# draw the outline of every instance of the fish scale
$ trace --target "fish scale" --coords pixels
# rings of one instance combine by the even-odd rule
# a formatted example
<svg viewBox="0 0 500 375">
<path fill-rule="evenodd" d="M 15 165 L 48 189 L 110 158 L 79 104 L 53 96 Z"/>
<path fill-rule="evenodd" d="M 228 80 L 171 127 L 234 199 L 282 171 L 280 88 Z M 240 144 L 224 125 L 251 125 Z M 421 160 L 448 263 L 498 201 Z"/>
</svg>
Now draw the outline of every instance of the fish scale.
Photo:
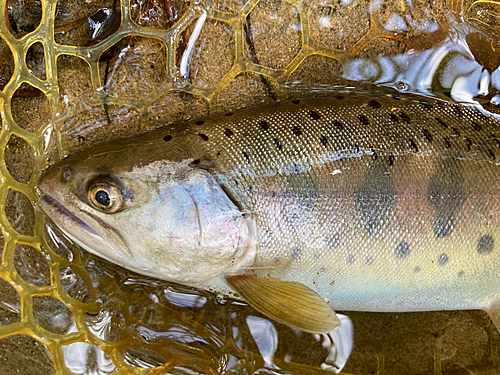
<svg viewBox="0 0 500 375">
<path fill-rule="evenodd" d="M 186 202 L 184 210 L 198 216 L 199 238 L 194 257 L 182 237 L 182 219 L 169 237 L 169 223 L 165 224 L 167 240 L 179 242 L 181 248 L 162 252 L 155 238 L 133 247 L 135 239 L 127 233 L 127 218 L 146 207 L 134 207 L 134 199 L 125 197 L 124 210 L 111 214 L 101 214 L 101 220 L 116 231 L 134 259 L 130 262 L 87 246 L 89 250 L 139 272 L 228 294 L 234 290 L 257 308 L 265 309 L 258 292 L 267 289 L 251 289 L 255 280 L 269 280 L 268 288 L 287 290 L 287 282 L 297 282 L 310 288 L 337 309 L 372 311 L 411 311 L 484 308 L 495 318 L 500 281 L 499 256 L 500 198 L 498 120 L 473 108 L 417 96 L 400 97 L 395 95 L 353 95 L 343 98 L 295 100 L 177 124 L 124 140 L 104 145 L 67 159 L 48 170 L 40 181 L 41 190 L 56 197 L 56 189 L 66 192 L 56 198 L 75 215 L 89 209 L 89 203 L 56 180 L 67 167 L 75 174 L 74 190 L 78 191 L 102 170 L 124 185 L 122 190 L 139 196 L 140 192 L 132 176 L 153 176 L 146 186 L 162 191 L 162 181 L 180 183 L 193 203 Z M 161 267 L 183 250 L 185 257 L 195 264 L 191 273 L 198 274 L 196 283 Z M 203 231 L 203 220 L 208 220 L 207 228 L 218 228 L 222 243 L 219 253 L 203 253 L 203 245 L 211 235 Z M 214 198 L 213 217 L 206 218 L 198 205 Z M 141 239 L 157 235 L 135 226 L 130 232 L 142 234 Z M 201 270 L 207 262 L 218 268 L 209 273 Z M 57 222 L 57 214 L 47 205 L 46 211 Z M 225 265 L 216 263 L 219 258 L 232 260 Z M 234 279 L 252 276 L 239 285 Z M 154 202 L 155 211 L 164 202 Z M 219 205 L 223 213 L 218 225 Z M 242 219 L 248 224 L 242 233 Z M 235 247 L 234 255 L 224 252 Z M 78 231 L 70 234 L 78 240 Z"/>
</svg>

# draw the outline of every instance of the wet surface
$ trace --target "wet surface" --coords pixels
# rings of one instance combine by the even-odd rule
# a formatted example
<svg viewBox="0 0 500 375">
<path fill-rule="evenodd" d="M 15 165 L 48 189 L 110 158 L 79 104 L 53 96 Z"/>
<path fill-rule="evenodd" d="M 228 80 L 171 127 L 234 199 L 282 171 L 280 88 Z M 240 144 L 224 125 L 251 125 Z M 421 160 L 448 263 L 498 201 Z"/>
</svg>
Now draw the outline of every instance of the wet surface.
<svg viewBox="0 0 500 375">
<path fill-rule="evenodd" d="M 0 164 L 2 179 L 0 195 L 5 204 L 0 216 L 2 231 L 2 261 L 0 272 L 0 374 L 107 373 L 128 368 L 139 374 L 288 372 L 302 374 L 322 373 L 321 365 L 331 353 L 323 338 L 297 332 L 268 320 L 245 304 L 207 293 L 135 275 L 79 250 L 45 219 L 37 205 L 36 179 L 44 167 L 64 155 L 96 144 L 182 120 L 293 97 L 337 95 L 347 86 L 368 87 L 372 84 L 388 86 L 403 92 L 416 92 L 469 103 L 499 114 L 500 62 L 499 2 L 480 1 L 395 1 L 335 0 L 302 2 L 274 0 L 201 2 L 157 0 L 135 0 L 128 2 L 98 0 L 90 2 L 63 0 L 55 1 L 8 1 L 0 46 L 3 127 L 0 140 L 5 162 Z M 499 373 L 500 334 L 483 311 L 461 311 L 395 314 L 345 312 L 354 323 L 355 348 L 343 372 L 353 374 L 442 374 Z M 54 45 L 45 34 L 54 21 Z M 27 64 L 14 67 L 17 56 Z"/>
</svg>

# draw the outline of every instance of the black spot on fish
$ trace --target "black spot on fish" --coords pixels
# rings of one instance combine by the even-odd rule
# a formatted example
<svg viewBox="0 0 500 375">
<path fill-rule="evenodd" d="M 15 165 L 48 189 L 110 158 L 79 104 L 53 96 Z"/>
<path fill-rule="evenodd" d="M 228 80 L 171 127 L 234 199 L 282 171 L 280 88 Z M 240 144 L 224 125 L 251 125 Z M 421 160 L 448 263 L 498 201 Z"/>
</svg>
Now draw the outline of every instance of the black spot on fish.
<svg viewBox="0 0 500 375">
<path fill-rule="evenodd" d="M 302 131 L 298 126 L 294 126 L 293 130 L 292 130 L 294 135 L 298 136 L 301 135 L 302 135 Z"/>
<path fill-rule="evenodd" d="M 198 125 L 202 125 L 206 122 L 202 120 L 198 120 L 200 121 L 196 121 L 195 124 Z"/>
<path fill-rule="evenodd" d="M 407 257 L 410 253 L 410 247 L 408 243 L 406 242 L 402 242 L 398 244 L 395 249 L 395 254 L 399 259 L 403 259 Z"/>
<path fill-rule="evenodd" d="M 445 109 L 445 107 L 444 103 L 440 102 L 436 102 L 437 107 L 440 109 Z"/>
<path fill-rule="evenodd" d="M 464 273 L 463 269 L 462 271 L 458 272 L 457 276 L 459 277 L 463 277 Z"/>
<path fill-rule="evenodd" d="M 472 142 L 468 137 L 463 138 L 465 139 L 467 148 L 467 151 L 470 151 L 471 150 Z"/>
<path fill-rule="evenodd" d="M 492 252 L 494 248 L 494 240 L 492 236 L 488 235 L 484 235 L 482 236 L 481 236 L 477 244 L 477 252 L 480 254 L 488 254 Z"/>
<path fill-rule="evenodd" d="M 375 160 L 377 160 L 378 155 L 377 154 L 375 150 L 375 149 L 372 148 L 371 151 L 372 155 L 372 159 Z"/>
<path fill-rule="evenodd" d="M 233 115 L 235 113 L 231 112 L 227 112 L 225 115 L 225 116 L 229 116 L 228 117 Z"/>
<path fill-rule="evenodd" d="M 419 273 L 421 269 L 419 268 L 421 267 L 417 266 L 414 268 L 414 272 L 417 273 Z"/>
<path fill-rule="evenodd" d="M 481 131 L 482 129 L 482 128 L 479 124 L 474 121 L 471 122 L 473 123 L 471 123 L 474 130 L 477 131 Z"/>
<path fill-rule="evenodd" d="M 291 256 L 293 260 L 297 262 L 301 261 L 303 257 L 301 249 L 294 249 Z"/>
<path fill-rule="evenodd" d="M 399 118 L 392 112 L 390 112 L 389 115 L 390 119 L 394 122 L 398 122 L 399 120 Z"/>
<path fill-rule="evenodd" d="M 347 263 L 349 264 L 353 264 L 355 261 L 355 256 L 351 254 L 347 256 Z"/>
<path fill-rule="evenodd" d="M 297 99 L 290 101 L 294 104 L 298 105 L 300 102 L 300 100 Z"/>
<path fill-rule="evenodd" d="M 234 135 L 233 131 L 230 129 L 226 128 L 224 133 L 227 138 L 228 136 L 228 138 Z"/>
<path fill-rule="evenodd" d="M 361 123 L 365 126 L 369 125 L 370 124 L 369 120 L 363 115 L 361 114 L 357 116 L 359 117 L 358 118 Z"/>
<path fill-rule="evenodd" d="M 314 254 L 313 257 L 314 260 L 317 261 L 320 259 L 321 259 L 322 255 L 322 254 L 318 252 Z"/>
<path fill-rule="evenodd" d="M 451 145 L 449 141 L 445 136 L 443 139 L 447 148 L 451 148 Z"/>
<path fill-rule="evenodd" d="M 391 152 L 391 154 L 389 154 L 387 158 L 387 161 L 390 167 L 391 166 L 394 164 L 394 156 Z"/>
<path fill-rule="evenodd" d="M 460 136 L 460 133 L 456 128 L 452 127 L 451 129 L 453 133 L 457 136 Z"/>
<path fill-rule="evenodd" d="M 329 249 L 333 249 L 338 247 L 340 244 L 340 237 L 338 233 L 335 233 L 331 235 L 327 235 L 324 237 L 324 241 L 326 245 Z"/>
<path fill-rule="evenodd" d="M 447 128 L 448 126 L 447 124 L 438 117 L 435 117 L 436 121 L 444 128 Z"/>
<path fill-rule="evenodd" d="M 338 95 L 334 97 L 336 98 L 334 99 L 341 100 L 342 100 L 346 97 L 342 95 Z"/>
<path fill-rule="evenodd" d="M 417 146 L 413 139 L 410 139 L 409 141 L 410 147 L 414 153 L 417 153 L 419 151 Z"/>
<path fill-rule="evenodd" d="M 269 124 L 265 121 L 261 121 L 259 124 L 259 125 L 262 129 L 266 131 L 270 128 Z"/>
<path fill-rule="evenodd" d="M 498 148 L 500 148 L 500 142 L 497 137 L 496 135 L 492 134 L 491 136 L 493 140 L 493 141 L 497 147 Z"/>
<path fill-rule="evenodd" d="M 495 155 L 491 149 L 488 149 L 488 153 L 490 157 L 494 162 L 495 159 Z"/>
<path fill-rule="evenodd" d="M 434 107 L 427 101 L 422 99 L 422 100 L 417 101 L 427 109 L 431 109 Z"/>
<path fill-rule="evenodd" d="M 343 124 L 339 121 L 334 121 L 333 124 L 334 127 L 339 130 L 343 130 L 344 128 Z"/>
<path fill-rule="evenodd" d="M 422 130 L 424 137 L 428 143 L 431 143 L 433 141 L 433 137 L 431 133 L 426 129 L 424 129 Z"/>
<path fill-rule="evenodd" d="M 276 257 L 273 259 L 274 263 L 278 264 L 276 263 L 280 263 L 280 257 Z"/>
<path fill-rule="evenodd" d="M 449 256 L 447 254 L 443 253 L 438 258 L 438 264 L 442 266 L 448 263 L 449 259 Z"/>
<path fill-rule="evenodd" d="M 401 98 L 401 96 L 397 94 L 393 94 L 391 95 L 393 99 L 398 100 L 402 99 Z"/>
<path fill-rule="evenodd" d="M 374 261 L 373 257 L 369 256 L 368 255 L 365 259 L 365 263 L 368 265 L 372 265 Z"/>
<path fill-rule="evenodd" d="M 199 133 L 198 135 L 203 141 L 207 141 L 209 140 L 208 136 L 204 135 L 206 134 Z"/>
<path fill-rule="evenodd" d="M 381 108 L 383 106 L 380 103 L 375 100 L 370 100 L 368 104 L 371 107 L 375 109 Z"/>
<path fill-rule="evenodd" d="M 274 138 L 273 141 L 277 149 L 281 151 L 282 149 L 282 148 L 281 144 L 279 140 Z"/>
<path fill-rule="evenodd" d="M 310 117 L 314 120 L 319 120 L 321 117 L 318 113 L 314 111 L 310 111 L 309 116 L 310 114 Z"/>
<path fill-rule="evenodd" d="M 405 113 L 404 112 L 400 112 L 400 116 L 403 121 L 407 124 L 410 124 L 411 120 L 410 122 L 410 117 Z"/>
<path fill-rule="evenodd" d="M 321 144 L 325 147 L 327 147 L 329 142 L 327 137 L 323 135 L 320 138 L 320 140 Z"/>
<path fill-rule="evenodd" d="M 244 150 L 243 153 L 243 154 L 245 158 L 249 163 L 250 161 L 250 159 L 248 155 Z"/>
<path fill-rule="evenodd" d="M 462 117 L 463 116 L 463 112 L 459 105 L 458 104 L 454 104 L 456 105 L 453 105 L 453 110 L 455 114 L 459 117 Z"/>
<path fill-rule="evenodd" d="M 429 199 L 434 211 L 433 229 L 435 237 L 440 238 L 448 236 L 453 230 L 456 220 L 460 213 L 461 208 L 467 196 L 467 189 L 460 169 L 460 165 L 456 159 L 441 159 L 436 167 L 435 171 L 431 178 L 429 190 Z"/>
<path fill-rule="evenodd" d="M 378 234 L 386 221 L 390 211 L 394 203 L 396 194 L 392 177 L 387 168 L 385 163 L 381 162 L 376 162 L 372 168 L 366 173 L 362 180 L 356 193 L 355 200 L 356 205 L 363 224 L 362 228 L 366 235 L 374 236 Z"/>
<path fill-rule="evenodd" d="M 165 142 L 170 142 L 168 141 L 172 140 L 172 136 L 170 135 L 165 135 L 163 139 Z"/>
<path fill-rule="evenodd" d="M 355 154 L 359 154 L 360 152 L 359 146 L 356 144 L 353 145 L 354 151 Z"/>
</svg>

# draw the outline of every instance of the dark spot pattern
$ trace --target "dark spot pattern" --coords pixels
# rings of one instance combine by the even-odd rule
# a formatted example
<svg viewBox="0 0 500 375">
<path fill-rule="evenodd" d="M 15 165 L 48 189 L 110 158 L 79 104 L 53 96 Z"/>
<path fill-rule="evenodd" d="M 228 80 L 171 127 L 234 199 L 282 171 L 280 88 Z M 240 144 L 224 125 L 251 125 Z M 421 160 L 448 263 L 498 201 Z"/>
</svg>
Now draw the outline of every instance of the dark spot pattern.
<svg viewBox="0 0 500 375">
<path fill-rule="evenodd" d="M 302 252 L 302 250 L 297 248 L 292 251 L 292 255 L 291 256 L 293 260 L 297 262 L 301 261 L 303 257 Z"/>
<path fill-rule="evenodd" d="M 500 142 L 496 135 L 492 134 L 491 136 L 493 141 L 497 147 L 498 148 L 500 148 Z"/>
<path fill-rule="evenodd" d="M 463 276 L 465 272 L 463 270 L 459 272 L 458 272 L 457 276 L 459 277 L 463 277 Z"/>
<path fill-rule="evenodd" d="M 473 123 L 471 123 L 474 130 L 477 131 L 481 131 L 482 129 L 482 128 L 477 122 L 473 121 L 471 122 Z"/>
<path fill-rule="evenodd" d="M 365 263 L 368 265 L 372 265 L 374 262 L 374 261 L 373 257 L 369 256 L 368 255 L 365 259 Z"/>
<path fill-rule="evenodd" d="M 482 236 L 481 236 L 477 244 L 477 252 L 480 254 L 489 254 L 493 251 L 494 247 L 494 240 L 492 236 L 490 235 L 484 235 Z"/>
<path fill-rule="evenodd" d="M 459 137 L 460 136 L 460 132 L 454 127 L 451 128 L 451 129 L 454 134 Z"/>
<path fill-rule="evenodd" d="M 356 144 L 353 145 L 354 151 L 355 155 L 356 154 L 360 153 L 360 149 L 358 145 Z"/>
<path fill-rule="evenodd" d="M 399 113 L 401 114 L 399 114 L 401 118 L 405 123 L 409 125 L 411 123 L 410 118 L 406 113 L 402 112 Z"/>
<path fill-rule="evenodd" d="M 339 121 L 338 122 L 337 120 L 333 122 L 333 126 L 337 129 L 339 130 L 343 130 L 344 128 L 343 124 Z"/>
<path fill-rule="evenodd" d="M 461 108 L 458 104 L 454 104 L 456 105 L 453 105 L 453 110 L 455 114 L 459 117 L 463 117 L 463 112 Z"/>
<path fill-rule="evenodd" d="M 432 109 L 433 107 L 427 100 L 421 99 L 423 100 L 419 100 L 418 102 L 427 109 Z"/>
<path fill-rule="evenodd" d="M 431 143 L 433 141 L 433 137 L 431 133 L 426 129 L 424 129 L 422 130 L 424 137 L 428 143 Z"/>
<path fill-rule="evenodd" d="M 292 130 L 294 135 L 298 136 L 301 135 L 302 135 L 302 131 L 298 126 L 294 126 Z"/>
<path fill-rule="evenodd" d="M 338 247 L 340 244 L 340 237 L 338 233 L 333 233 L 335 234 L 327 235 L 325 236 L 324 241 L 326 245 L 329 249 L 333 249 Z"/>
<path fill-rule="evenodd" d="M 342 100 L 346 97 L 342 95 L 337 95 L 336 94 L 335 99 L 340 100 Z"/>
<path fill-rule="evenodd" d="M 470 151 L 471 150 L 472 142 L 468 137 L 465 137 L 464 139 L 466 143 L 467 152 L 468 151 Z"/>
<path fill-rule="evenodd" d="M 411 251 L 410 247 L 408 243 L 403 241 L 398 244 L 395 249 L 395 254 L 397 258 L 402 259 L 408 257 Z"/>
<path fill-rule="evenodd" d="M 225 115 L 225 116 L 229 116 L 228 117 L 233 115 L 235 113 L 231 112 L 227 112 Z"/>
<path fill-rule="evenodd" d="M 421 269 L 419 268 L 421 267 L 417 266 L 414 268 L 414 272 L 417 273 L 419 273 Z"/>
<path fill-rule="evenodd" d="M 438 123 L 444 128 L 447 128 L 448 126 L 447 124 L 438 117 L 435 118 Z"/>
<path fill-rule="evenodd" d="M 419 151 L 417 146 L 413 139 L 410 139 L 409 142 L 410 147 L 414 153 L 417 153 Z"/>
<path fill-rule="evenodd" d="M 323 135 L 323 136 L 320 137 L 320 141 L 323 146 L 326 147 L 327 147 L 329 142 L 327 137 Z"/>
<path fill-rule="evenodd" d="M 434 173 L 431 178 L 429 190 L 429 199 L 434 211 L 433 228 L 434 233 L 437 238 L 442 238 L 448 236 L 453 230 L 456 220 L 460 213 L 461 208 L 467 196 L 467 189 L 461 172 L 459 163 L 454 159 L 445 159 L 439 161 Z"/>
<path fill-rule="evenodd" d="M 290 101 L 294 104 L 298 105 L 300 102 L 300 100 L 297 99 Z"/>
<path fill-rule="evenodd" d="M 172 140 L 172 136 L 170 135 L 165 135 L 163 139 L 165 142 L 170 142 L 168 141 Z"/>
<path fill-rule="evenodd" d="M 391 154 L 389 154 L 387 158 L 387 161 L 390 167 L 391 166 L 394 164 L 394 156 L 391 152 Z"/>
<path fill-rule="evenodd" d="M 488 149 L 488 153 L 491 159 L 494 161 L 496 157 L 495 156 L 495 155 L 491 149 Z"/>
<path fill-rule="evenodd" d="M 371 151 L 372 156 L 372 160 L 375 160 L 373 161 L 377 160 L 378 156 L 378 154 L 377 154 L 375 149 L 372 148 Z"/>
<path fill-rule="evenodd" d="M 314 111 L 310 111 L 310 113 L 309 114 L 312 119 L 317 121 L 318 120 L 322 117 L 318 114 L 318 113 Z"/>
<path fill-rule="evenodd" d="M 390 119 L 394 122 L 398 122 L 399 120 L 399 119 L 396 114 L 395 114 L 392 112 L 390 112 L 389 115 Z"/>
<path fill-rule="evenodd" d="M 367 126 L 371 123 L 369 121 L 364 115 L 360 114 L 359 116 L 358 114 L 358 118 L 361 123 L 365 126 Z"/>
<path fill-rule="evenodd" d="M 451 148 L 451 145 L 448 139 L 446 137 L 442 139 L 444 140 L 442 141 L 444 141 L 447 148 Z"/>
<path fill-rule="evenodd" d="M 261 121 L 259 124 L 259 125 L 262 129 L 266 131 L 270 128 L 269 124 L 265 121 Z"/>
<path fill-rule="evenodd" d="M 370 100 L 368 104 L 371 107 L 375 109 L 381 108 L 383 106 L 380 103 L 375 100 Z"/>
<path fill-rule="evenodd" d="M 199 133 L 198 135 L 203 141 L 207 141 L 209 140 L 208 136 L 204 135 L 206 134 Z"/>
<path fill-rule="evenodd" d="M 355 256 L 352 254 L 351 254 L 347 256 L 347 263 L 350 264 L 354 264 L 355 260 Z"/>
<path fill-rule="evenodd" d="M 356 193 L 355 200 L 356 205 L 363 224 L 363 230 L 365 234 L 372 236 L 377 235 L 380 231 L 389 214 L 390 210 L 394 204 L 396 193 L 392 177 L 387 168 L 385 163 L 381 162 L 376 162 L 372 168 L 367 172 L 362 180 Z"/>
<path fill-rule="evenodd" d="M 233 131 L 230 129 L 226 128 L 224 133 L 226 137 L 230 138 L 230 137 L 234 135 Z"/>
<path fill-rule="evenodd" d="M 282 150 L 282 146 L 279 140 L 274 138 L 273 141 L 277 149 L 280 151 Z"/>
<path fill-rule="evenodd" d="M 447 254 L 443 253 L 438 258 L 438 264 L 442 266 L 448 263 L 449 259 L 449 256 Z"/>
<path fill-rule="evenodd" d="M 317 261 L 320 259 L 321 259 L 322 255 L 322 254 L 318 252 L 314 254 L 313 257 L 314 260 Z"/>
<path fill-rule="evenodd" d="M 199 120 L 194 123 L 197 125 L 203 125 L 205 122 L 206 121 L 200 120 Z"/>
<path fill-rule="evenodd" d="M 250 158 L 248 154 L 244 151 L 243 150 L 243 155 L 248 162 L 250 162 Z"/>
<path fill-rule="evenodd" d="M 444 109 L 447 107 L 443 104 L 445 103 L 440 102 L 436 102 L 437 107 L 440 109 Z"/>
</svg>

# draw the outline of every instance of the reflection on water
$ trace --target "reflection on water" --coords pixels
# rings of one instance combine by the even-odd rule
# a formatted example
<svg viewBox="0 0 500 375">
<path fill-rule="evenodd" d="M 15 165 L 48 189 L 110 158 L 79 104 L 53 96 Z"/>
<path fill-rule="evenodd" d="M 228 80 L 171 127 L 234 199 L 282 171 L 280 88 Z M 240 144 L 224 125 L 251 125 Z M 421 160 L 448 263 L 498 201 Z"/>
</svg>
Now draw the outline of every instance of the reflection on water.
<svg viewBox="0 0 500 375">
<path fill-rule="evenodd" d="M 448 373 L 495 372 L 499 367 L 500 336 L 483 312 L 392 314 L 347 313 L 354 323 L 341 314 L 342 327 L 328 336 L 305 334 L 270 321 L 242 302 L 132 274 L 82 251 L 45 220 L 37 205 L 36 179 L 44 167 L 68 152 L 181 120 L 297 96 L 326 95 L 343 91 L 347 85 L 366 88 L 373 84 L 389 86 L 401 91 L 437 95 L 498 112 L 500 78 L 499 3 L 494 1 L 441 1 L 316 0 L 306 1 L 254 0 L 170 1 L 144 0 L 118 0 L 0 1 L 6 10 L 6 22 L 0 22 L 0 81 L 3 130 L 0 139 L 6 162 L 0 165 L 0 194 L 5 203 L 0 215 L 2 238 L 0 277 L 0 374 L 96 374 L 119 373 L 149 374 L 282 373 L 314 374 L 342 369 L 355 374 Z M 15 61 L 26 61 L 25 65 L 15 66 Z"/>
</svg>

